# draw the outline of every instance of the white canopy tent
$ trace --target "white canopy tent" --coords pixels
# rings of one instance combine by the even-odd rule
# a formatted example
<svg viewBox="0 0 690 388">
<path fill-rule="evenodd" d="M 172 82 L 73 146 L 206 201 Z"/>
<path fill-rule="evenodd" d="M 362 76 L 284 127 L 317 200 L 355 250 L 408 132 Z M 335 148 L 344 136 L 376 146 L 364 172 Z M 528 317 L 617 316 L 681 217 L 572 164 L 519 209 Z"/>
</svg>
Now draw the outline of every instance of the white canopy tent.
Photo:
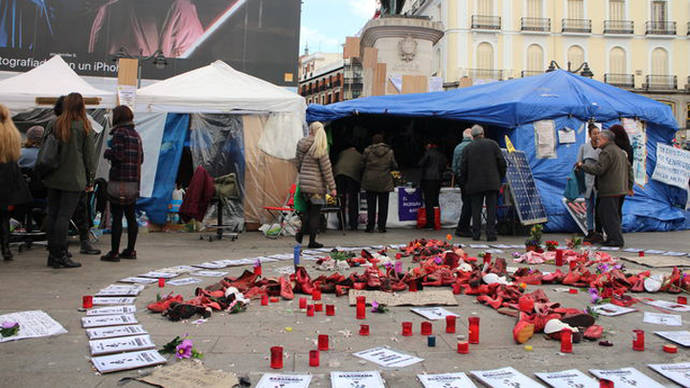
<svg viewBox="0 0 690 388">
<path fill-rule="evenodd" d="M 116 104 L 116 97 L 115 93 L 94 88 L 81 78 L 58 54 L 43 64 L 29 71 L 4 80 L 0 81 L 0 102 L 8 107 L 13 113 L 36 108 L 49 108 L 49 106 L 37 104 L 36 99 L 41 97 L 46 98 L 54 97 L 54 98 L 74 92 L 80 93 L 85 98 L 99 98 L 99 105 L 89 105 L 88 108 L 113 108 Z"/>
</svg>

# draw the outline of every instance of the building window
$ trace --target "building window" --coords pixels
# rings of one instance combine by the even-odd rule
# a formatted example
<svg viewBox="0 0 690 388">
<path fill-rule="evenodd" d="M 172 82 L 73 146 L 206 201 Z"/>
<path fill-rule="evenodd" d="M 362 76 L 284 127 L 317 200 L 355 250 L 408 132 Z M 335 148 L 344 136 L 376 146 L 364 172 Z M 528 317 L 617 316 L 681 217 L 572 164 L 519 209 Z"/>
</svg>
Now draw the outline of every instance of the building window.
<svg viewBox="0 0 690 388">
<path fill-rule="evenodd" d="M 666 1 L 662 0 L 654 0 L 651 4 L 651 17 L 652 21 L 660 22 L 667 20 L 667 6 Z"/>
<path fill-rule="evenodd" d="M 494 56 L 493 47 L 488 42 L 483 42 L 478 45 L 476 51 L 476 64 L 478 69 L 494 69 Z"/>
<path fill-rule="evenodd" d="M 668 52 L 663 48 L 655 48 L 652 52 L 652 58 L 651 75 L 669 75 L 669 67 Z"/>
<path fill-rule="evenodd" d="M 531 44 L 527 50 L 527 70 L 530 72 L 544 72 L 544 53 L 542 47 L 536 44 Z"/>
<path fill-rule="evenodd" d="M 477 13 L 478 15 L 489 16 L 493 16 L 494 13 L 493 0 L 476 0 L 477 2 Z"/>
<path fill-rule="evenodd" d="M 569 19 L 585 19 L 584 12 L 584 0 L 567 0 L 567 14 Z"/>
<path fill-rule="evenodd" d="M 339 102 L 340 100 L 340 92 L 335 92 L 334 97 L 334 102 Z"/>
<path fill-rule="evenodd" d="M 527 0 L 527 17 L 536 18 L 542 18 L 543 16 L 543 0 Z"/>
<path fill-rule="evenodd" d="M 625 12 L 625 0 L 609 0 L 609 20 L 621 21 L 626 19 Z"/>
<path fill-rule="evenodd" d="M 620 47 L 615 47 L 610 50 L 609 57 L 609 72 L 615 74 L 627 74 L 626 52 Z"/>
<path fill-rule="evenodd" d="M 573 69 L 577 69 L 581 65 L 584 63 L 585 59 L 584 51 L 582 47 L 576 45 L 572 45 L 568 50 L 567 56 L 567 60 L 570 64 Z"/>
</svg>

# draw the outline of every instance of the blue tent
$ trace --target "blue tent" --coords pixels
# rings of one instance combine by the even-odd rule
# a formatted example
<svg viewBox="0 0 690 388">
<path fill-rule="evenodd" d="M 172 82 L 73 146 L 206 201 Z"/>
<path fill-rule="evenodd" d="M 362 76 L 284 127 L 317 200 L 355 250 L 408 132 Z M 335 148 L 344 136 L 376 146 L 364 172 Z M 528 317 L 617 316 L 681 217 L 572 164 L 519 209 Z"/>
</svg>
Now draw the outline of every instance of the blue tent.
<svg viewBox="0 0 690 388">
<path fill-rule="evenodd" d="M 535 76 L 486 84 L 444 92 L 368 97 L 324 106 L 310 105 L 307 111 L 307 121 L 331 121 L 360 114 L 386 116 L 441 118 L 473 122 L 501 128 L 510 138 L 516 148 L 526 152 L 549 217 L 546 229 L 552 231 L 573 231 L 577 229 L 561 201 L 567 178 L 575 162 L 578 148 L 586 139 L 585 122 L 592 118 L 608 127 L 619 122 L 621 118 L 635 118 L 646 122 L 647 150 L 646 174 L 650 177 L 655 168 L 657 143 L 670 144 L 677 130 L 677 123 L 669 107 L 652 99 L 565 71 L 558 70 Z M 624 230 L 629 231 L 664 231 L 690 228 L 690 215 L 683 210 L 687 195 L 685 191 L 649 179 L 644 187 L 635 186 L 635 195 L 625 201 Z M 554 119 L 557 129 L 566 127 L 576 129 L 576 144 L 556 144 L 557 158 L 539 160 L 536 155 L 533 121 Z"/>
</svg>

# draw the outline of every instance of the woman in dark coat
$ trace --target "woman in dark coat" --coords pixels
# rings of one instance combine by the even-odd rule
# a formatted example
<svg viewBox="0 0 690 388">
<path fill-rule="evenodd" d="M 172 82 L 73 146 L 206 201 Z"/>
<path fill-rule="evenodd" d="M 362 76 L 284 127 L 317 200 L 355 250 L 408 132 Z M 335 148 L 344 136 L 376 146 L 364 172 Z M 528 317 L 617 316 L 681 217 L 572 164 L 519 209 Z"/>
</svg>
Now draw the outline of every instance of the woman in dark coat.
<svg viewBox="0 0 690 388">
<path fill-rule="evenodd" d="M 27 185 L 21 173 L 18 163 L 17 163 L 21 153 L 21 136 L 14 124 L 10 115 L 9 109 L 3 105 L 0 105 L 0 183 L 0 227 L 0 243 L 3 259 L 7 261 L 12 260 L 13 256 L 10 250 L 9 245 L 10 230 L 9 227 L 10 211 L 14 206 L 31 202 L 31 196 Z"/>
<path fill-rule="evenodd" d="M 115 184 L 112 182 L 128 182 L 135 183 L 137 192 L 131 203 L 119 203 L 116 199 L 110 198 L 110 206 L 112 218 L 111 237 L 111 250 L 105 255 L 100 260 L 115 262 L 125 259 L 136 259 L 135 245 L 138 233 L 138 226 L 135 214 L 135 208 L 141 176 L 140 167 L 143 162 L 143 148 L 141 139 L 134 127 L 132 111 L 127 106 L 119 105 L 113 111 L 113 120 L 112 139 L 109 144 L 109 148 L 105 150 L 104 157 L 112 162 L 109 174 L 109 184 Z M 122 232 L 122 222 L 123 214 L 127 220 L 127 248 L 120 253 L 119 249 Z"/>
<path fill-rule="evenodd" d="M 426 152 L 417 165 L 422 169 L 421 186 L 423 192 L 425 205 L 427 222 L 424 228 L 434 228 L 435 224 L 435 208 L 439 206 L 439 200 L 442 178 L 447 162 L 446 158 L 438 148 L 438 145 L 430 141 L 426 146 Z"/>
<path fill-rule="evenodd" d="M 615 136 L 614 141 L 615 144 L 624 151 L 626 152 L 627 158 L 631 166 L 633 165 L 634 157 L 634 151 L 631 144 L 629 137 L 623 126 L 617 124 L 610 127 L 609 130 L 613 132 Z M 625 196 L 620 196 L 619 206 L 618 210 L 618 214 L 622 224 L 622 209 L 625 198 Z M 628 195 L 633 195 L 632 190 Z"/>
<path fill-rule="evenodd" d="M 364 151 L 362 159 L 363 176 L 362 179 L 362 188 L 366 191 L 367 207 L 367 226 L 365 231 L 373 234 L 376 217 L 377 201 L 378 203 L 378 231 L 382 233 L 386 232 L 386 225 L 387 221 L 389 193 L 394 191 L 394 184 L 391 171 L 396 170 L 398 166 L 394 156 L 394 153 L 390 146 L 384 143 L 382 134 L 375 134 L 372 139 L 372 145 L 368 146 Z"/>
</svg>

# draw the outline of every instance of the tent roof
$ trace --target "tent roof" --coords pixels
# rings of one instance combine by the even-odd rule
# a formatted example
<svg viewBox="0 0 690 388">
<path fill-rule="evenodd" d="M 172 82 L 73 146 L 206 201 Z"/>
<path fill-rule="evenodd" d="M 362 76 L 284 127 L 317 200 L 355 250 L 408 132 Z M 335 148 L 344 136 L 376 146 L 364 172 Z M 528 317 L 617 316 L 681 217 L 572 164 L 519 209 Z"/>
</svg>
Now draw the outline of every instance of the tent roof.
<svg viewBox="0 0 690 388">
<path fill-rule="evenodd" d="M 304 98 L 295 93 L 260 79 L 238 71 L 222 61 L 215 61 L 209 65 L 187 72 L 137 90 L 136 105 L 136 111 L 148 111 L 190 113 L 273 112 L 295 112 L 299 117 L 303 117 L 306 106 Z"/>
<path fill-rule="evenodd" d="M 4 80 L 0 82 L 0 101 L 12 110 L 23 110 L 39 107 L 36 103 L 36 97 L 57 97 L 78 91 L 84 98 L 101 97 L 100 108 L 114 107 L 116 99 L 115 93 L 94 88 L 81 78 L 58 54 L 41 65 L 29 71 Z"/>
<path fill-rule="evenodd" d="M 583 120 L 594 118 L 598 121 L 606 121 L 624 117 L 637 118 L 675 129 L 679 127 L 669 106 L 646 97 L 603 83 L 561 70 L 534 76 L 486 84 L 444 92 L 368 97 L 326 105 L 309 105 L 307 112 L 307 121 L 329 121 L 357 114 L 365 114 L 443 118 L 476 122 L 510 128 L 535 121 L 571 115 Z"/>
</svg>

